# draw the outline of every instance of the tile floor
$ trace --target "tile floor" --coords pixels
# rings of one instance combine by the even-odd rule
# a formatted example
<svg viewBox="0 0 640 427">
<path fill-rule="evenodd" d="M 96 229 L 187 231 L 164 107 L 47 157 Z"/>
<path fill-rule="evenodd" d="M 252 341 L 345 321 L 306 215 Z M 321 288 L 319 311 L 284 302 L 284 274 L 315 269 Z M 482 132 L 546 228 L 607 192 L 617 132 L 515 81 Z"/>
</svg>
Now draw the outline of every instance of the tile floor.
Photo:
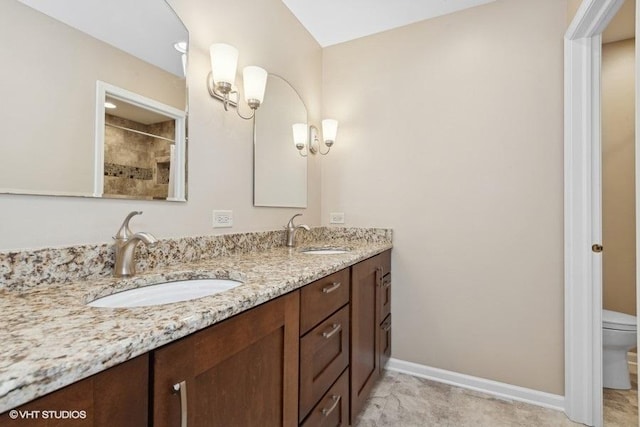
<svg viewBox="0 0 640 427">
<path fill-rule="evenodd" d="M 604 427 L 633 427 L 638 426 L 638 393 L 637 374 L 632 374 L 631 378 L 632 386 L 632 390 L 619 390 L 603 389 L 604 405 Z"/>
<path fill-rule="evenodd" d="M 542 427 L 581 426 L 568 420 L 563 412 L 517 402 L 498 399 L 488 395 L 391 371 L 387 371 L 374 389 L 355 427 L 464 427 L 468 426 L 481 427 L 510 427 L 514 426 L 533 427 Z"/>
</svg>

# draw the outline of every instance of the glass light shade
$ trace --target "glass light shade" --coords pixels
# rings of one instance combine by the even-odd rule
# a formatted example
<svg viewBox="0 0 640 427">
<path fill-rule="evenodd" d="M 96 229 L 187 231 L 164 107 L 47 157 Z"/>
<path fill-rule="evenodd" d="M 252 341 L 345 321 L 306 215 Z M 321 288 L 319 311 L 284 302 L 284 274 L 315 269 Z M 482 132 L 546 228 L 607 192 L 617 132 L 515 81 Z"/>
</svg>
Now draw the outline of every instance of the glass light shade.
<svg viewBox="0 0 640 427">
<path fill-rule="evenodd" d="M 322 121 L 322 125 L 323 139 L 325 142 L 328 141 L 335 142 L 336 136 L 337 135 L 338 121 L 333 119 L 326 119 Z"/>
<path fill-rule="evenodd" d="M 236 75 L 238 58 L 238 50 L 232 46 L 221 43 L 210 45 L 210 50 L 211 68 L 213 80 L 216 84 L 221 83 L 228 83 L 232 86 L 234 84 Z"/>
<path fill-rule="evenodd" d="M 293 131 L 293 136 L 294 144 L 298 150 L 303 149 L 306 144 L 307 140 L 307 123 L 297 123 L 292 125 Z"/>
<path fill-rule="evenodd" d="M 266 87 L 267 75 L 267 71 L 260 67 L 256 66 L 246 66 L 243 70 L 244 95 L 247 102 L 250 100 L 256 100 L 260 103 L 262 103 L 264 99 L 264 95 Z"/>
</svg>

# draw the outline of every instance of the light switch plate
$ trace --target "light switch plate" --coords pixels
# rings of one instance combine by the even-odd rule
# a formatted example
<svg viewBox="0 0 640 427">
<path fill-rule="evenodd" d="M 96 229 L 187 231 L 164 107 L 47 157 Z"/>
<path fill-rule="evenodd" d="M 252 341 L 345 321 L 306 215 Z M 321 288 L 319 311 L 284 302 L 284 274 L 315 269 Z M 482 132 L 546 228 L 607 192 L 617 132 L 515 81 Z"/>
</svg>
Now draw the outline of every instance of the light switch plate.
<svg viewBox="0 0 640 427">
<path fill-rule="evenodd" d="M 334 213 L 330 213 L 330 223 L 333 224 L 344 224 L 345 222 L 345 217 L 343 212 L 332 212 Z"/>
<path fill-rule="evenodd" d="M 213 228 L 229 228 L 233 226 L 233 211 L 229 210 L 213 210 Z"/>
</svg>

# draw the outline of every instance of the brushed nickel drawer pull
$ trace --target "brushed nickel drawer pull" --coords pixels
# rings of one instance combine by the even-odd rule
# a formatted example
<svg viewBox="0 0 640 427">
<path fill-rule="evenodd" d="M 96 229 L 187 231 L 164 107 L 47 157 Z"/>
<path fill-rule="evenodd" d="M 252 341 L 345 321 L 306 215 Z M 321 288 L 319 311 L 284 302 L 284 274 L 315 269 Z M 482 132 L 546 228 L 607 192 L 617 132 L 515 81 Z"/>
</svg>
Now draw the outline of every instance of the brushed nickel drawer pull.
<svg viewBox="0 0 640 427">
<path fill-rule="evenodd" d="M 390 331 L 391 327 L 391 322 L 387 322 L 387 323 L 382 325 L 382 328 L 384 332 L 386 332 Z"/>
<path fill-rule="evenodd" d="M 385 279 L 383 282 L 383 288 L 387 288 L 391 286 L 391 282 L 390 277 L 389 279 Z"/>
<path fill-rule="evenodd" d="M 335 335 L 337 332 L 341 330 L 341 324 L 334 324 L 333 323 L 332 328 L 329 332 L 323 332 L 323 334 L 322 334 L 324 338 L 328 339 Z"/>
<path fill-rule="evenodd" d="M 322 409 L 322 414 L 326 417 L 327 417 L 334 411 L 341 399 L 341 395 L 333 395 L 332 398 L 333 399 L 333 403 L 330 408 L 326 408 Z"/>
<path fill-rule="evenodd" d="M 173 385 L 173 389 L 174 393 L 179 393 L 180 397 L 181 419 L 180 427 L 187 427 L 187 392 L 186 381 L 182 381 Z"/>
<path fill-rule="evenodd" d="M 334 283 L 330 286 L 322 288 L 322 292 L 327 294 L 332 292 L 336 290 L 341 286 L 341 282 L 332 282 Z"/>
</svg>

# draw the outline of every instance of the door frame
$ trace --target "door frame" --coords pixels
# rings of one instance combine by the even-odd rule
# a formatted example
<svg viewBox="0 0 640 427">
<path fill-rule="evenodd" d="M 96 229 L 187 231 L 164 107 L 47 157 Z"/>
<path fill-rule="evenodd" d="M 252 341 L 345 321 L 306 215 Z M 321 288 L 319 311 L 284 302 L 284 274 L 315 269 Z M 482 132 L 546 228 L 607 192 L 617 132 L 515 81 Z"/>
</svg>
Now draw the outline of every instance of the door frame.
<svg viewBox="0 0 640 427">
<path fill-rule="evenodd" d="M 602 215 L 601 204 L 601 107 L 600 92 L 602 33 L 622 5 L 625 0 L 583 0 L 564 37 L 565 77 L 564 193 L 565 281 L 565 412 L 570 419 L 589 425 L 601 426 L 603 422 L 602 379 L 602 254 L 592 252 L 591 247 L 594 243 L 601 244 Z"/>
</svg>

